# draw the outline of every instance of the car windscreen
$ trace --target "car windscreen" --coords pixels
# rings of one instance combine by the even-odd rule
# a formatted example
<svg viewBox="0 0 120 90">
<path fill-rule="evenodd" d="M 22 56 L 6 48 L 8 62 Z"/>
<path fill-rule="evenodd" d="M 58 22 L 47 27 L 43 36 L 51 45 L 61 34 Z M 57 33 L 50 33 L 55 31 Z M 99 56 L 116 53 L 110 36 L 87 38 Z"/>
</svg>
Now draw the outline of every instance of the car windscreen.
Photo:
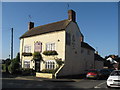
<svg viewBox="0 0 120 90">
<path fill-rule="evenodd" d="M 120 71 L 113 71 L 111 74 L 111 76 L 120 76 Z"/>
<path fill-rule="evenodd" d="M 87 72 L 91 72 L 96 73 L 99 71 L 95 70 L 90 70 Z"/>
<path fill-rule="evenodd" d="M 103 69 L 98 72 L 103 73 L 107 73 L 105 74 L 109 73 L 110 75 L 110 71 L 106 69 Z"/>
</svg>

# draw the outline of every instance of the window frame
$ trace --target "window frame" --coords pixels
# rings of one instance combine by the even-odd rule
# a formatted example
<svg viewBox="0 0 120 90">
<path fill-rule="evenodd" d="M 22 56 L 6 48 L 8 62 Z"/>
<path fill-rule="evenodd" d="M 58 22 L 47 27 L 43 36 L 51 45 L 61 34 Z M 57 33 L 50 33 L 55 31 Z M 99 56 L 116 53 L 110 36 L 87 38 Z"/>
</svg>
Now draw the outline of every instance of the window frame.
<svg viewBox="0 0 120 90">
<path fill-rule="evenodd" d="M 49 60 L 45 62 L 45 69 L 55 69 L 55 65 L 56 65 L 55 61 L 51 60 Z"/>
<path fill-rule="evenodd" d="M 31 53 L 31 46 L 29 45 L 25 45 L 24 48 L 24 52 L 27 53 Z"/>
<path fill-rule="evenodd" d="M 46 43 L 46 51 L 55 51 L 55 46 L 56 48 L 55 44 L 56 43 Z"/>
<path fill-rule="evenodd" d="M 30 68 L 30 60 L 24 60 L 24 68 Z"/>
</svg>

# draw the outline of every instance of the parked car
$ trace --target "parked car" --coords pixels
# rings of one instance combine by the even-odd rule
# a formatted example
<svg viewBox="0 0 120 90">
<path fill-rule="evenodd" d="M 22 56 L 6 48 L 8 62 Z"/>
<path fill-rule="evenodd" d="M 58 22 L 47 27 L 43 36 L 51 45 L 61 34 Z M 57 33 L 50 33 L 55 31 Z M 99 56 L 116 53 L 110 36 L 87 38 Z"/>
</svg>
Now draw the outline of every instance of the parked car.
<svg viewBox="0 0 120 90">
<path fill-rule="evenodd" d="M 114 70 L 110 75 L 107 80 L 107 85 L 108 89 L 110 87 L 120 87 L 120 70 Z"/>
<path fill-rule="evenodd" d="M 86 78 L 97 79 L 104 79 L 108 78 L 109 74 L 110 76 L 111 71 L 107 69 L 92 69 L 94 70 L 89 70 L 87 74 L 86 73 Z"/>
<path fill-rule="evenodd" d="M 107 69 L 111 72 L 115 70 L 116 69 Z"/>
<path fill-rule="evenodd" d="M 109 69 L 99 69 L 98 72 L 99 72 L 98 77 L 99 75 L 99 79 L 107 79 L 109 76 L 111 72 L 111 70 Z"/>
<path fill-rule="evenodd" d="M 97 79 L 98 77 L 98 70 L 94 69 L 92 70 L 88 70 L 87 75 L 86 73 L 86 78 L 91 79 L 89 78 L 93 79 Z"/>
</svg>

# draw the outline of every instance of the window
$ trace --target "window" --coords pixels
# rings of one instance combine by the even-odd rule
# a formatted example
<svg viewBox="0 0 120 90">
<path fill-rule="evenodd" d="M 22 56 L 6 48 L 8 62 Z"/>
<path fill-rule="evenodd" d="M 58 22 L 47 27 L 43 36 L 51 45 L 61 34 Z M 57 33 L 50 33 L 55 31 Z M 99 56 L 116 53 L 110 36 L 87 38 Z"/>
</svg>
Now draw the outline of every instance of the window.
<svg viewBox="0 0 120 90">
<path fill-rule="evenodd" d="M 70 33 L 67 33 L 66 31 L 66 44 L 69 45 L 70 45 L 71 41 L 71 37 Z"/>
<path fill-rule="evenodd" d="M 45 64 L 45 68 L 48 69 L 55 69 L 55 61 L 47 61 Z"/>
<path fill-rule="evenodd" d="M 111 76 L 120 76 L 120 71 L 113 71 L 111 74 Z"/>
<path fill-rule="evenodd" d="M 47 43 L 46 46 L 46 51 L 54 51 L 55 49 L 55 43 Z"/>
<path fill-rule="evenodd" d="M 24 52 L 29 53 L 31 52 L 31 46 L 24 46 Z"/>
<path fill-rule="evenodd" d="M 34 43 L 34 52 L 42 52 L 42 44 L 39 40 L 39 42 Z"/>
<path fill-rule="evenodd" d="M 24 68 L 30 68 L 30 61 L 29 60 L 25 60 L 24 63 Z"/>
</svg>

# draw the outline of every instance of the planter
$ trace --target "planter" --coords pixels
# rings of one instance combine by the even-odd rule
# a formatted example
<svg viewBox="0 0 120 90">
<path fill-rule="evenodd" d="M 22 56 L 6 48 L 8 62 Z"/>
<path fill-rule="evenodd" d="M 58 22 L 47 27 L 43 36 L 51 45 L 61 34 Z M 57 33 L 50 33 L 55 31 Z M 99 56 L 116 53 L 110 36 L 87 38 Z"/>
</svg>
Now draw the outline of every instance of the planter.
<svg viewBox="0 0 120 90">
<path fill-rule="evenodd" d="M 27 53 L 23 52 L 22 55 L 25 56 L 32 56 L 32 53 Z"/>
<path fill-rule="evenodd" d="M 36 77 L 47 78 L 52 79 L 53 78 L 53 74 L 51 73 L 42 73 L 36 72 Z"/>
<path fill-rule="evenodd" d="M 43 54 L 45 55 L 49 55 L 47 56 L 52 55 L 58 55 L 57 51 L 44 51 Z"/>
</svg>

